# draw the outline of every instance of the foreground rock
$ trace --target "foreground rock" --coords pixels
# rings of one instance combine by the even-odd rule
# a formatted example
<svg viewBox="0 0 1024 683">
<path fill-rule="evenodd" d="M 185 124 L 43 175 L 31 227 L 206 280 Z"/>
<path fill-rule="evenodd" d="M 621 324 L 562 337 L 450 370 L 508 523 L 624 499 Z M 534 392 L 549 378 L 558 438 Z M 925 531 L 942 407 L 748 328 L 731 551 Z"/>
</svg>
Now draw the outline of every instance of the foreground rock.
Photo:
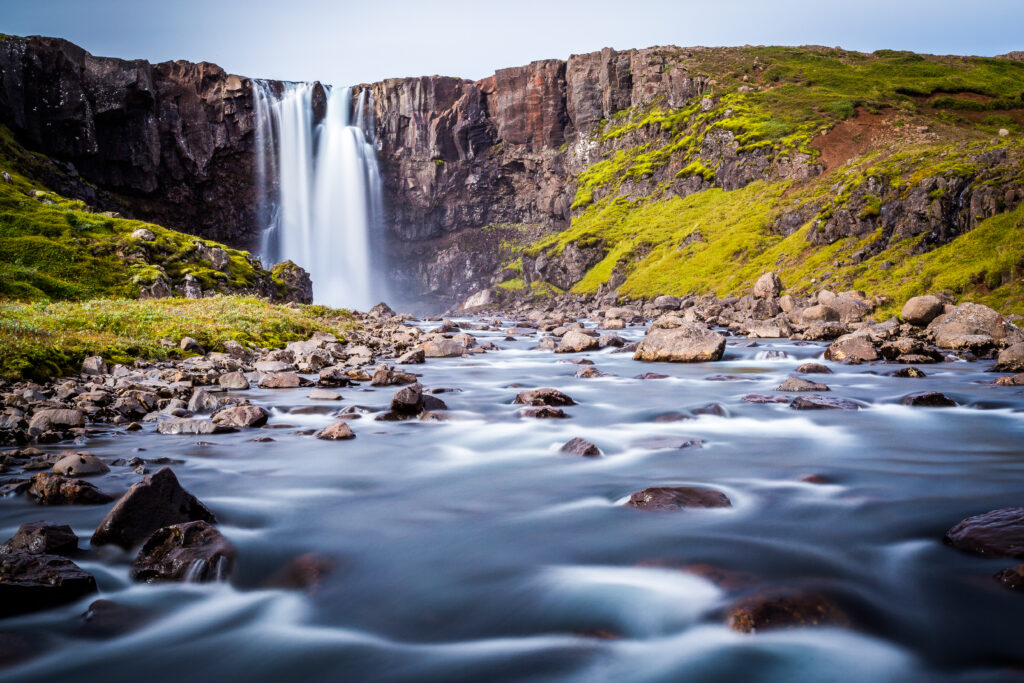
<svg viewBox="0 0 1024 683">
<path fill-rule="evenodd" d="M 99 524 L 92 537 L 92 545 L 97 546 L 110 543 L 129 549 L 143 542 L 157 529 L 170 525 L 193 521 L 216 522 L 213 513 L 191 494 L 181 487 L 172 469 L 165 467 L 134 485 L 122 497 Z"/>
<path fill-rule="evenodd" d="M 677 326 L 652 328 L 639 344 L 633 358 L 642 361 L 687 362 L 706 362 L 720 360 L 724 352 L 725 344 L 725 337 L 699 324 L 680 321 L 676 317 Z"/>
<path fill-rule="evenodd" d="M 560 391 L 553 388 L 539 388 L 537 389 L 520 392 L 515 398 L 514 403 L 517 404 L 531 406 L 571 406 L 577 404 L 572 398 Z"/>
<path fill-rule="evenodd" d="M 651 487 L 632 494 L 625 505 L 644 510 L 665 511 L 676 510 L 684 508 L 714 508 L 731 507 L 731 502 L 725 494 L 717 490 L 687 487 Z"/>
<path fill-rule="evenodd" d="M 237 428 L 251 428 L 263 426 L 267 423 L 270 413 L 265 409 L 259 406 L 247 405 L 237 405 L 225 408 L 216 413 L 212 418 L 212 422 L 216 425 Z"/>
<path fill-rule="evenodd" d="M 331 424 L 316 434 L 316 438 L 323 440 L 335 441 L 340 440 L 346 440 L 355 438 L 355 435 L 347 422 L 343 420 L 340 420 Z"/>
<path fill-rule="evenodd" d="M 901 318 L 905 321 L 913 325 L 922 327 L 926 326 L 944 312 L 944 305 L 942 301 L 936 297 L 931 295 L 912 297 L 905 304 L 901 312 Z"/>
<path fill-rule="evenodd" d="M 954 400 L 939 392 L 920 392 L 905 396 L 901 401 L 902 405 L 908 406 L 929 407 L 954 407 L 958 405 Z"/>
<path fill-rule="evenodd" d="M 559 344 L 554 351 L 557 353 L 574 353 L 594 350 L 600 347 L 598 338 L 588 335 L 582 331 L 573 329 L 568 331 L 563 335 Z"/>
<path fill-rule="evenodd" d="M 114 497 L 101 491 L 94 485 L 88 482 L 52 473 L 43 472 L 34 476 L 32 482 L 27 491 L 27 495 L 39 503 L 45 505 L 86 504 L 102 504 L 112 501 Z"/>
<path fill-rule="evenodd" d="M 1002 556 L 1019 558 L 1024 557 L 1024 507 L 1013 507 L 993 510 L 986 513 L 966 518 L 947 531 L 944 537 L 945 542 L 961 551 L 986 556 Z"/>
<path fill-rule="evenodd" d="M 220 532 L 203 520 L 172 525 L 157 530 L 146 542 L 132 563 L 130 575 L 133 580 L 141 582 L 185 581 L 192 582 L 206 582 L 226 579 L 230 574 L 236 555 L 235 549 Z"/>
<path fill-rule="evenodd" d="M 850 620 L 847 615 L 826 597 L 818 593 L 776 588 L 763 590 L 741 599 L 731 607 L 727 615 L 727 621 L 730 628 L 741 633 L 754 633 L 759 631 L 816 626 L 850 626 Z"/>
<path fill-rule="evenodd" d="M 33 522 L 21 525 L 16 533 L 0 547 L 0 554 L 6 554 L 14 552 L 23 552 L 31 554 L 64 555 L 78 551 L 78 539 L 70 526 L 53 524 L 45 522 Z"/>
<path fill-rule="evenodd" d="M 98 592 L 94 578 L 68 559 L 60 556 L 16 551 L 0 555 L 0 617 L 8 617 L 41 610 L 76 601 L 83 597 Z"/>
<path fill-rule="evenodd" d="M 596 457 L 602 455 L 601 451 L 596 445 L 589 441 L 580 437 L 576 437 L 564 444 L 560 449 L 561 452 L 573 455 L 588 457 Z"/>
<path fill-rule="evenodd" d="M 1008 347 L 1000 352 L 998 356 L 996 365 L 993 369 L 998 372 L 1020 372 L 1024 371 L 1024 341 Z"/>
</svg>

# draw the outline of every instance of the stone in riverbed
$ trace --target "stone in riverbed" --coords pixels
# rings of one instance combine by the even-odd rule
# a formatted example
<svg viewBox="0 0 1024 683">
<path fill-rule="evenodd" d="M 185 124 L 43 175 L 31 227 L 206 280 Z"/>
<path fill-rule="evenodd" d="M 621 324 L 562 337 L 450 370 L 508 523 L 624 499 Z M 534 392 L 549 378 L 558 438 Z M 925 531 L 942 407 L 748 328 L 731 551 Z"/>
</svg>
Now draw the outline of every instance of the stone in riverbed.
<svg viewBox="0 0 1024 683">
<path fill-rule="evenodd" d="M 775 391 L 790 392 L 830 391 L 830 388 L 825 384 L 814 382 L 795 376 L 791 376 L 781 383 Z"/>
<path fill-rule="evenodd" d="M 562 409 L 548 406 L 532 406 L 520 409 L 518 413 L 519 417 L 526 417 L 546 419 L 563 419 L 569 417 Z"/>
<path fill-rule="evenodd" d="M 742 397 L 742 400 L 749 403 L 758 404 L 781 403 L 789 403 L 789 398 L 782 396 L 768 395 L 755 393 L 751 393 Z"/>
<path fill-rule="evenodd" d="M 994 385 L 1003 386 L 1024 386 L 1024 373 L 1020 373 L 1015 375 L 1000 377 L 993 382 Z"/>
<path fill-rule="evenodd" d="M 697 323 L 679 322 L 677 326 L 669 328 L 651 328 L 638 346 L 632 359 L 642 361 L 689 362 L 706 362 L 720 360 L 724 352 L 725 344 L 725 337 Z"/>
<path fill-rule="evenodd" d="M 512 403 L 516 404 L 532 406 L 571 406 L 577 404 L 572 398 L 560 391 L 553 388 L 540 388 L 531 390 L 520 392 Z"/>
<path fill-rule="evenodd" d="M 832 370 L 823 364 L 813 362 L 809 362 L 801 365 L 796 368 L 796 372 L 807 374 L 832 374 Z"/>
<path fill-rule="evenodd" d="M 327 426 L 316 434 L 316 438 L 323 440 L 330 440 L 332 441 L 354 439 L 355 435 L 345 420 L 339 420 Z"/>
<path fill-rule="evenodd" d="M 83 427 L 85 423 L 83 411 L 75 409 L 44 409 L 35 411 L 29 424 L 29 433 L 34 436 L 45 432 L 58 430 L 62 431 L 78 427 Z"/>
<path fill-rule="evenodd" d="M 306 397 L 312 400 L 335 401 L 342 399 L 342 395 L 336 392 L 322 389 L 313 389 Z"/>
<path fill-rule="evenodd" d="M 561 452 L 573 455 L 588 457 L 594 457 L 602 455 L 601 451 L 596 445 L 589 441 L 580 437 L 576 437 L 564 444 L 560 449 Z"/>
<path fill-rule="evenodd" d="M 939 392 L 921 392 L 904 396 L 900 404 L 907 406 L 932 407 L 954 407 L 958 405 L 954 400 Z"/>
<path fill-rule="evenodd" d="M 401 416 L 412 416 L 418 414 L 424 410 L 422 386 L 418 381 L 395 392 L 391 402 L 391 412 Z"/>
<path fill-rule="evenodd" d="M 461 357 L 465 355 L 466 348 L 457 342 L 447 339 L 435 341 L 428 341 L 421 344 L 419 349 L 422 350 L 426 358 L 440 358 Z"/>
<path fill-rule="evenodd" d="M 590 365 L 586 365 L 581 367 L 574 373 L 574 377 L 579 378 L 596 378 L 605 376 L 606 374 L 594 366 Z"/>
<path fill-rule="evenodd" d="M 790 409 L 801 410 L 859 410 L 867 407 L 867 405 L 859 401 L 834 397 L 827 397 L 816 395 L 809 396 L 797 396 L 790 405 Z"/>
<path fill-rule="evenodd" d="M 236 405 L 223 408 L 212 417 L 212 422 L 218 425 L 241 428 L 248 428 L 259 427 L 267 423 L 270 413 L 265 409 L 259 406 L 247 405 Z"/>
<path fill-rule="evenodd" d="M 45 505 L 83 504 L 102 504 L 112 501 L 114 497 L 101 491 L 91 483 L 48 472 L 42 472 L 33 477 L 31 486 L 27 489 L 27 495 L 32 498 L 38 503 Z"/>
<path fill-rule="evenodd" d="M 1024 591 L 1024 564 L 1017 565 L 997 572 L 994 577 L 1000 584 L 1009 589 L 1017 591 Z"/>
<path fill-rule="evenodd" d="M 1024 341 L 1008 347 L 1000 352 L 993 370 L 997 372 L 1019 372 L 1024 371 Z"/>
<path fill-rule="evenodd" d="M 903 378 L 925 378 L 926 374 L 918 368 L 910 366 L 912 367 L 905 367 L 889 373 L 889 376 Z"/>
<path fill-rule="evenodd" d="M 73 602 L 87 595 L 98 592 L 94 578 L 68 559 L 56 555 L 21 552 L 11 552 L 0 555 L 0 617 L 8 617 L 41 610 Z"/>
<path fill-rule="evenodd" d="M 258 386 L 262 388 L 275 389 L 296 388 L 303 385 L 303 380 L 298 374 L 291 372 L 278 372 L 265 375 L 259 379 Z"/>
<path fill-rule="evenodd" d="M 266 360 L 256 362 L 254 366 L 257 372 L 269 374 L 293 371 L 295 369 L 294 364 L 278 360 Z"/>
<path fill-rule="evenodd" d="M 31 554 L 64 555 L 78 551 L 78 539 L 69 525 L 59 525 L 46 522 L 33 522 L 20 525 L 18 531 L 0 547 L 0 554 L 6 554 L 14 552 L 23 552 Z"/>
<path fill-rule="evenodd" d="M 385 364 L 377 365 L 370 382 L 372 386 L 385 386 L 407 384 L 412 383 L 416 381 L 416 376 L 410 373 L 399 372 L 394 370 L 394 368 Z"/>
<path fill-rule="evenodd" d="M 421 364 L 425 362 L 425 354 L 423 349 L 415 349 L 405 353 L 396 360 L 396 364 Z"/>
<path fill-rule="evenodd" d="M 53 471 L 58 474 L 73 477 L 104 473 L 109 472 L 109 468 L 104 462 L 94 455 L 82 452 L 84 453 L 74 453 L 66 456 L 59 460 L 53 467 Z"/>
<path fill-rule="evenodd" d="M 688 487 L 651 487 L 632 494 L 626 505 L 637 509 L 659 511 L 667 511 L 688 508 L 716 508 L 731 507 L 731 502 L 725 494 L 718 490 Z"/>
<path fill-rule="evenodd" d="M 562 337 L 560 342 L 556 348 L 554 353 L 574 353 L 588 351 L 597 349 L 600 345 L 598 339 L 586 334 L 579 330 L 574 329 L 566 332 Z"/>
<path fill-rule="evenodd" d="M 231 432 L 236 431 L 234 427 L 222 424 L 216 424 L 208 420 L 185 418 L 172 418 L 161 421 L 157 426 L 157 432 L 166 435 L 200 435 Z"/>
<path fill-rule="evenodd" d="M 825 359 L 840 362 L 867 362 L 874 361 L 879 359 L 878 351 L 868 339 L 862 336 L 854 337 L 847 336 L 837 340 L 826 349 Z"/>
<path fill-rule="evenodd" d="M 250 384 L 244 373 L 238 371 L 223 374 L 218 379 L 218 385 L 225 389 L 234 390 L 246 390 L 250 388 Z"/>
<path fill-rule="evenodd" d="M 212 413 L 217 411 L 221 406 L 222 400 L 205 389 L 200 387 L 194 390 L 188 402 L 187 409 L 193 413 Z"/>
<path fill-rule="evenodd" d="M 216 519 L 211 511 L 190 493 L 181 487 L 171 468 L 164 467 L 131 487 L 121 498 L 102 520 L 92 536 L 92 545 L 96 546 L 111 543 L 130 549 L 148 538 L 153 532 L 162 527 L 192 521 L 204 521 L 214 523 Z"/>
<path fill-rule="evenodd" d="M 147 540 L 132 563 L 130 575 L 134 581 L 150 583 L 168 581 L 207 582 L 226 579 L 230 573 L 236 556 L 235 549 L 222 534 L 205 521 L 194 521 L 167 526 L 159 529 Z"/>
<path fill-rule="evenodd" d="M 1011 507 L 998 509 L 964 519 L 946 532 L 943 539 L 946 543 L 961 551 L 984 556 L 1002 556 L 1018 558 L 1024 557 L 1024 507 Z"/>
<path fill-rule="evenodd" d="M 942 301 L 936 297 L 931 295 L 912 297 L 905 304 L 901 312 L 901 318 L 908 323 L 916 326 L 925 327 L 935 318 L 943 313 L 944 309 L 944 305 Z"/>
<path fill-rule="evenodd" d="M 839 607 L 822 594 L 791 589 L 769 588 L 741 599 L 732 606 L 727 615 L 727 621 L 730 629 L 743 633 L 753 633 L 767 630 L 816 626 L 850 626 L 850 619 Z"/>
</svg>

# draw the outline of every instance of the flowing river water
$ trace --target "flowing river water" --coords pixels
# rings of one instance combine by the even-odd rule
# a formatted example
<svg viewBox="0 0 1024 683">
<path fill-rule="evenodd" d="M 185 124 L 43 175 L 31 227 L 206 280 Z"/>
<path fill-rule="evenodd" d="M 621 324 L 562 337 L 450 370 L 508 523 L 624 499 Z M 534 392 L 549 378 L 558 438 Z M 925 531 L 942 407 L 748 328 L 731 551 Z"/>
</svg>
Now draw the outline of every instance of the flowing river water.
<svg viewBox="0 0 1024 683">
<path fill-rule="evenodd" d="M 134 629 L 100 639 L 78 617 L 91 601 L 3 621 L 0 630 L 22 634 L 43 652 L 1 675 L 10 680 L 234 680 L 905 681 L 996 681 L 1020 674 L 1024 653 L 1023 600 L 990 578 L 1013 560 L 970 557 L 942 544 L 942 533 L 964 517 L 1023 502 L 1024 389 L 989 386 L 988 363 L 962 362 L 923 366 L 927 379 L 884 377 L 899 366 L 830 364 L 835 374 L 809 377 L 829 384 L 833 395 L 871 404 L 861 411 L 796 411 L 783 404 L 750 404 L 741 398 L 751 392 L 768 394 L 802 362 L 820 358 L 826 345 L 731 338 L 724 361 L 705 364 L 640 363 L 611 349 L 567 356 L 533 349 L 537 337 L 473 331 L 504 350 L 410 366 L 450 406 L 448 421 L 378 422 L 370 414 L 350 423 L 358 438 L 340 442 L 318 441 L 307 430 L 325 427 L 339 408 L 355 405 L 385 409 L 396 387 L 343 387 L 341 402 L 312 402 L 308 389 L 247 391 L 252 402 L 272 409 L 271 428 L 200 437 L 112 431 L 84 445 L 103 459 L 172 457 L 181 483 L 217 513 L 219 528 L 238 549 L 238 562 L 229 583 L 136 585 L 127 578 L 131 555 L 106 547 L 75 559 L 97 579 L 102 595 L 141 614 Z M 771 583 L 818 588 L 838 597 L 856 625 L 736 634 L 724 622 L 729 593 L 704 578 L 670 567 L 697 563 L 747 572 Z M 622 506 L 631 492 L 657 485 L 713 486 L 729 495 L 733 508 L 654 513 Z M 42 519 L 72 525 L 83 545 L 110 506 L 37 507 L 23 496 L 0 501 L 0 531 L 8 538 L 24 522 Z M 313 592 L 263 588 L 268 577 L 297 555 L 314 552 L 335 564 Z M 577 400 L 564 421 L 519 418 L 515 387 L 557 387 Z M 940 409 L 903 407 L 900 397 L 923 390 L 943 391 L 961 407 Z M 559 452 L 560 445 L 577 435 L 598 444 L 605 456 L 584 459 Z M 115 494 L 140 479 L 125 465 L 95 482 Z M 655 420 L 667 412 L 688 414 L 713 402 L 725 410 L 676 421 Z M 574 378 L 579 357 L 590 358 L 608 377 Z M 704 439 L 703 448 L 670 448 L 679 440 Z M 645 329 L 631 326 L 618 334 L 639 340 Z M 670 375 L 663 379 L 634 379 L 644 371 Z M 825 484 L 801 481 L 811 473 L 826 478 Z M 711 382 L 716 374 L 742 378 Z"/>
</svg>

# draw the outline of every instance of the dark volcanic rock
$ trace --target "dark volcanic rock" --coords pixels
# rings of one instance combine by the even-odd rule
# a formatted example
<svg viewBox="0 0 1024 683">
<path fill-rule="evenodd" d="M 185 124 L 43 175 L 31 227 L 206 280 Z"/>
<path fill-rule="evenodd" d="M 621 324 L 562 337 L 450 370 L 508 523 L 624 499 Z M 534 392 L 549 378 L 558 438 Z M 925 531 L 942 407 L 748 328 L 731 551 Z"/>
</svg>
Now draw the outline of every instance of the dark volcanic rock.
<svg viewBox="0 0 1024 683">
<path fill-rule="evenodd" d="M 911 406 L 934 407 L 953 407 L 958 406 L 956 402 L 940 392 L 921 392 L 905 396 L 901 401 L 902 405 Z"/>
<path fill-rule="evenodd" d="M 828 598 L 818 593 L 776 588 L 763 590 L 741 599 L 730 608 L 727 617 L 729 628 L 742 633 L 752 633 L 766 630 L 815 626 L 850 626 L 850 621 L 846 614 Z"/>
<path fill-rule="evenodd" d="M 944 537 L 945 542 L 962 551 L 982 555 L 991 556 L 1024 557 L 1024 507 L 1013 507 L 993 510 L 986 513 L 966 518 L 947 531 Z"/>
<path fill-rule="evenodd" d="M 182 488 L 172 470 L 165 467 L 134 485 L 122 497 L 99 524 L 92 537 L 92 545 L 97 546 L 112 542 L 128 550 L 145 540 L 156 530 L 169 525 L 193 521 L 216 522 L 213 513 L 191 494 Z"/>
<path fill-rule="evenodd" d="M 34 522 L 21 525 L 15 535 L 0 546 L 0 555 L 15 552 L 24 552 L 32 554 L 64 555 L 75 552 L 78 548 L 78 539 L 70 526 L 53 524 L 45 522 Z"/>
<path fill-rule="evenodd" d="M 68 559 L 54 555 L 13 552 L 0 555 L 0 617 L 7 617 L 40 610 L 72 602 L 97 591 L 95 579 Z"/>
<path fill-rule="evenodd" d="M 410 416 L 418 414 L 424 410 L 424 402 L 422 386 L 418 381 L 395 392 L 391 402 L 391 411 L 399 415 Z"/>
<path fill-rule="evenodd" d="M 220 532 L 203 520 L 166 526 L 158 530 L 147 540 L 132 563 L 130 575 L 133 580 L 143 582 L 179 581 L 204 582 L 226 579 L 230 574 L 236 555 L 235 549 Z"/>
<path fill-rule="evenodd" d="M 514 400 L 514 404 L 533 406 L 569 406 L 576 405 L 575 401 L 570 397 L 562 392 L 552 388 L 541 388 L 520 392 Z"/>
<path fill-rule="evenodd" d="M 601 451 L 596 445 L 589 441 L 580 437 L 576 437 L 564 444 L 560 449 L 561 452 L 580 456 L 592 457 L 602 455 Z"/>
<path fill-rule="evenodd" d="M 652 487 L 632 494 L 626 505 L 637 509 L 665 511 L 686 508 L 712 508 L 731 507 L 731 502 L 725 494 L 717 490 L 686 487 Z"/>
</svg>

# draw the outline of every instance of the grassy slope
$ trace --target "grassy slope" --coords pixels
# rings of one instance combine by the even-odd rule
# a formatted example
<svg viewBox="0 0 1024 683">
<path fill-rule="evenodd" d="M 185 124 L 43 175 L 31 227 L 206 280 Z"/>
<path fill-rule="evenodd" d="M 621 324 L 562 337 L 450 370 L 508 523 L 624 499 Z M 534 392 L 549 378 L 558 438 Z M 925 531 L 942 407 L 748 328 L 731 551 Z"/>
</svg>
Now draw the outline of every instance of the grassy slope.
<svg viewBox="0 0 1024 683">
<path fill-rule="evenodd" d="M 812 246 L 807 238 L 813 224 L 845 204 L 851 192 L 870 176 L 879 177 L 903 196 L 925 178 L 942 175 L 972 178 L 977 169 L 968 159 L 981 151 L 1003 148 L 1020 158 L 1024 149 L 1024 64 L 995 59 L 927 56 L 887 51 L 869 55 L 822 48 L 746 48 L 699 51 L 676 62 L 693 73 L 714 77 L 717 105 L 705 113 L 697 103 L 673 111 L 656 102 L 642 110 L 625 110 L 598 127 L 593 137 L 609 145 L 642 128 L 659 133 L 661 142 L 616 149 L 579 175 L 571 228 L 529 246 L 526 253 L 559 252 L 568 242 L 604 244 L 610 252 L 573 289 L 579 293 L 593 292 L 610 277 L 617 263 L 628 275 L 619 292 L 630 297 L 698 293 L 743 293 L 764 270 L 775 270 L 796 291 L 810 291 L 825 285 L 841 289 L 857 287 L 898 300 L 931 289 L 945 289 L 1024 314 L 1021 276 L 1024 253 L 1021 211 L 995 217 L 942 249 L 911 258 L 917 238 L 891 245 L 878 256 L 855 266 L 844 258 L 871 240 L 845 239 L 825 247 Z M 700 175 L 710 182 L 716 173 L 713 160 L 699 157 L 705 135 L 718 128 L 731 131 L 742 149 L 765 148 L 772 158 L 799 152 L 817 157 L 812 140 L 859 110 L 889 113 L 891 132 L 926 124 L 933 132 L 926 141 L 883 145 L 822 177 L 798 184 L 761 182 L 730 192 L 712 188 L 683 199 L 665 198 L 668 182 L 645 197 L 616 197 L 624 180 L 645 178 L 670 162 L 681 168 L 675 176 Z M 808 202 L 817 213 L 801 230 L 785 239 L 768 230 L 778 216 Z M 1011 175 L 977 182 L 1024 186 L 1024 168 Z M 683 240 L 699 229 L 702 240 L 682 247 Z M 1001 127 L 1012 132 L 1008 140 L 994 137 Z M 884 272 L 877 267 L 888 261 L 896 266 Z M 760 90 L 740 92 L 748 84 Z M 997 252 L 984 246 L 999 243 Z"/>
</svg>

